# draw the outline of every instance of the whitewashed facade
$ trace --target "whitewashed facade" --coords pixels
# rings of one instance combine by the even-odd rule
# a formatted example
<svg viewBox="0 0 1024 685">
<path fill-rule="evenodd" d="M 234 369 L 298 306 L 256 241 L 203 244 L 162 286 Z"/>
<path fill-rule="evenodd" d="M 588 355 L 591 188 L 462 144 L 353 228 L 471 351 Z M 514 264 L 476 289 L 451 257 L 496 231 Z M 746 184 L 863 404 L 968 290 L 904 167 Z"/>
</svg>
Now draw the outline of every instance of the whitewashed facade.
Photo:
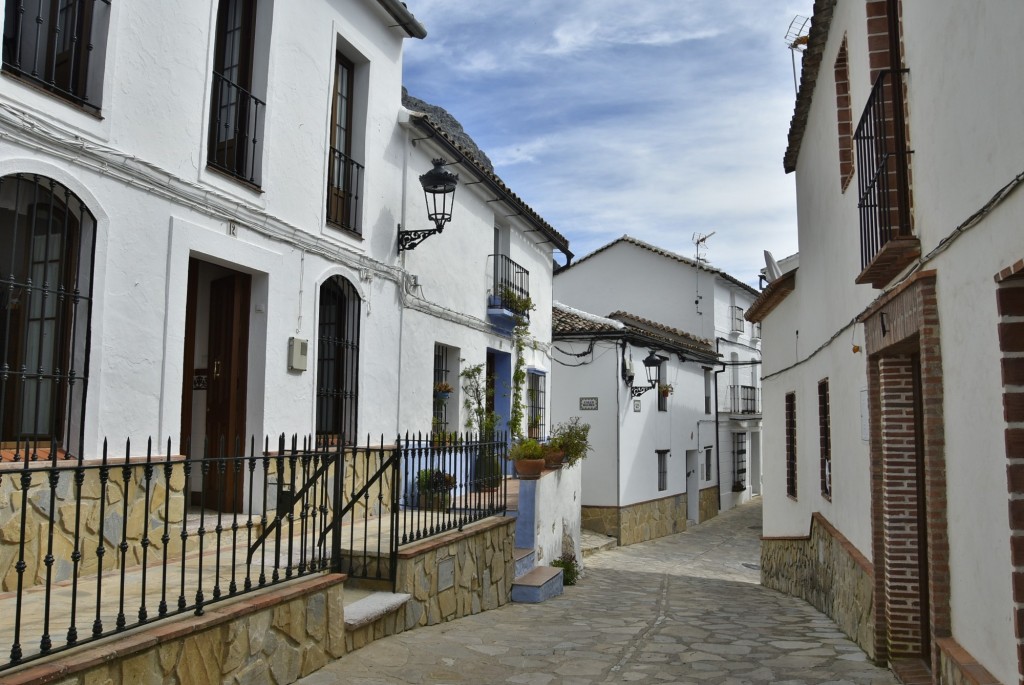
<svg viewBox="0 0 1024 685">
<path fill-rule="evenodd" d="M 1021 61 L 1024 8 L 1015 3 L 914 2 L 819 0 L 815 6 L 785 163 L 796 174 L 800 265 L 768 286 L 749 314 L 763 323 L 765 448 L 763 582 L 803 596 L 829 612 L 875 658 L 918 682 L 997 682 L 1024 682 L 1024 619 L 1021 613 L 1022 544 L 1020 463 L 1021 315 L 1024 202 L 1016 192 L 1024 144 L 1017 130 L 1024 87 L 1006 68 Z"/>
<path fill-rule="evenodd" d="M 172 441 L 175 453 L 216 434 L 247 436 L 328 433 L 390 442 L 399 431 L 430 431 L 439 412 L 432 387 L 442 377 L 457 389 L 442 414 L 450 431 L 464 429 L 458 370 L 489 359 L 500 380 L 511 366 L 507 313 L 494 304 L 496 252 L 530 273 L 516 282 L 538 305 L 531 317 L 527 365 L 542 378 L 550 371 L 550 301 L 553 251 L 568 253 L 568 242 L 427 117 L 401 107 L 402 41 L 427 35 L 405 5 L 395 0 L 316 0 L 297 6 L 277 0 L 213 0 L 161 3 L 90 0 L 66 3 L 8 0 L 4 17 L 4 62 L 0 83 L 0 218 L 4 359 L 1 446 L 7 452 L 25 440 L 96 458 L 104 439 Z M 398 251 L 398 231 L 430 228 L 419 179 L 439 156 L 460 176 L 450 223 L 413 250 Z M 509 402 L 506 391 L 495 408 L 507 420 Z M 438 345 L 447 346 L 446 368 L 436 365 Z M 60 39 L 55 29 L 71 26 L 81 32 Z M 40 293 L 32 307 L 23 293 Z M 17 390 L 22 380 L 40 389 Z"/>
<path fill-rule="evenodd" d="M 746 500 L 760 488 L 760 354 L 759 329 L 743 318 L 757 291 L 720 270 L 626 236 L 603 247 L 555 275 L 555 298 L 561 303 L 592 314 L 618 319 L 617 312 L 632 318 L 633 325 L 654 325 L 706 342 L 708 354 L 692 355 L 684 362 L 668 362 L 670 376 L 680 381 L 671 398 L 673 409 L 672 430 L 678 433 L 673 444 L 679 480 L 673 485 L 676 493 L 705 489 L 703 516 L 691 495 L 686 519 L 697 521 Z M 616 501 L 634 504 L 655 499 L 657 479 L 637 475 L 635 492 L 626 487 L 619 493 L 599 475 L 587 476 L 593 460 L 584 467 L 584 505 L 609 506 Z M 601 382 L 609 402 L 627 408 L 620 438 L 604 444 L 643 445 L 637 452 L 638 469 L 650 471 L 648 460 L 656 464 L 653 442 L 666 441 L 650 426 L 635 421 L 632 402 L 620 403 L 606 380 Z M 614 377 L 608 373 L 565 369 L 557 368 L 556 415 L 565 400 L 567 412 L 582 393 L 574 379 L 563 383 L 564 374 L 599 374 L 603 380 Z M 636 378 L 644 378 L 643 360 L 648 354 L 630 350 Z M 632 461 L 617 458 L 605 460 L 628 475 Z M 642 414 L 653 400 L 652 394 L 641 399 Z M 617 392 L 622 392 L 621 372 Z M 713 447 L 709 464 L 706 452 Z M 647 451 L 653 456 L 644 462 Z"/>
</svg>

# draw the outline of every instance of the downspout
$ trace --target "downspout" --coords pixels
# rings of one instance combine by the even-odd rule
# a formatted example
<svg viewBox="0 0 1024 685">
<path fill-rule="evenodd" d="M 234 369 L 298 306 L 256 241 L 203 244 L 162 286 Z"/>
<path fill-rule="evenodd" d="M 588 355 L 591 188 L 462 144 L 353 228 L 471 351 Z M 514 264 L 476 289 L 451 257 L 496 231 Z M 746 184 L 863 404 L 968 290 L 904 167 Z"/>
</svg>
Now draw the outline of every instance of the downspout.
<svg viewBox="0 0 1024 685">
<path fill-rule="evenodd" d="M 726 365 L 719 361 L 720 368 L 714 372 L 714 416 L 716 441 L 715 445 L 716 457 L 716 482 L 719 492 L 718 510 L 721 511 L 723 507 L 723 491 L 721 487 L 721 470 L 720 437 L 719 430 L 720 426 L 719 413 L 719 404 L 718 381 L 719 374 L 726 370 Z M 716 336 L 716 354 L 720 356 L 719 345 L 722 338 Z"/>
<path fill-rule="evenodd" d="M 404 315 L 406 304 L 408 274 L 405 268 L 406 253 L 399 250 L 399 267 L 401 271 L 401 279 L 399 283 L 399 325 L 398 348 L 398 371 L 396 405 L 396 420 L 395 429 L 396 435 L 401 435 L 401 409 L 403 366 L 402 362 L 404 329 Z M 404 130 L 405 143 L 404 148 L 401 190 L 400 227 L 406 225 L 406 196 L 407 190 L 410 149 L 409 132 Z M 398 237 L 396 228 L 396 251 Z"/>
</svg>

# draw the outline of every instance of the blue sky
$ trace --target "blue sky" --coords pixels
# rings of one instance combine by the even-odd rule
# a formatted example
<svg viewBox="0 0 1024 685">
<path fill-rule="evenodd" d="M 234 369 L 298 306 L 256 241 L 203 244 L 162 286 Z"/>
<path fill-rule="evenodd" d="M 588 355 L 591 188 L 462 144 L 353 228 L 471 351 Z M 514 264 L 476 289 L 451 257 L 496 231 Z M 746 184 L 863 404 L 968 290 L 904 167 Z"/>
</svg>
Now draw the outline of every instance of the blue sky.
<svg viewBox="0 0 1024 685">
<path fill-rule="evenodd" d="M 428 30 L 427 39 L 406 41 L 404 82 L 412 95 L 447 109 L 494 162 L 496 174 L 569 240 L 577 259 L 625 233 L 693 258 L 693 234 L 716 232 L 707 242 L 710 263 L 754 285 L 767 248 L 779 259 L 797 250 L 794 179 L 783 172 L 782 159 L 795 97 L 791 56 L 784 39 L 795 15 L 809 16 L 813 0 L 516 0 L 406 0 L 409 8 Z"/>
</svg>

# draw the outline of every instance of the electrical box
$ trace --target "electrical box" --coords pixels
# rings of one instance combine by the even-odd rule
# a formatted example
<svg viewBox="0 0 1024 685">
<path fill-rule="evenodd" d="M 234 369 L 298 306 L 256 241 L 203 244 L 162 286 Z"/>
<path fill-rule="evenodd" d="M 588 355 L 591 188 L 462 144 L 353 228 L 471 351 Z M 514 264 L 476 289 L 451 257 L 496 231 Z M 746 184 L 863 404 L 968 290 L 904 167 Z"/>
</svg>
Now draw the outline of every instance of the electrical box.
<svg viewBox="0 0 1024 685">
<path fill-rule="evenodd" d="M 308 340 L 293 337 L 289 338 L 288 357 L 288 367 L 289 371 L 303 371 L 307 370 L 308 345 Z"/>
</svg>

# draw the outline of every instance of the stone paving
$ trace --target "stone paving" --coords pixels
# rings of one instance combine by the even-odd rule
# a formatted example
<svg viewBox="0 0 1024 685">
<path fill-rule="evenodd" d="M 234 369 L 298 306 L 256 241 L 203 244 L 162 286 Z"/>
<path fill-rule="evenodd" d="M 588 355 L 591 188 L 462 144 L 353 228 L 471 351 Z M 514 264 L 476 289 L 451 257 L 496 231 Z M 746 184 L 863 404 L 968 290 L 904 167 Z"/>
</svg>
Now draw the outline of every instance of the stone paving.
<svg viewBox="0 0 1024 685">
<path fill-rule="evenodd" d="M 838 630 L 833 622 L 801 600 L 760 587 L 758 570 L 761 505 L 758 499 L 681 534 L 602 552 L 586 559 L 585 575 L 576 587 L 567 587 L 564 595 L 539 605 L 513 604 L 452 622 L 417 629 L 371 643 L 299 681 L 303 685 L 349 684 L 353 685 L 473 683 L 511 683 L 529 685 L 580 685 L 592 683 L 692 683 L 731 685 L 754 683 L 857 685 L 898 683 L 890 671 L 872 665 L 861 650 Z"/>
</svg>

